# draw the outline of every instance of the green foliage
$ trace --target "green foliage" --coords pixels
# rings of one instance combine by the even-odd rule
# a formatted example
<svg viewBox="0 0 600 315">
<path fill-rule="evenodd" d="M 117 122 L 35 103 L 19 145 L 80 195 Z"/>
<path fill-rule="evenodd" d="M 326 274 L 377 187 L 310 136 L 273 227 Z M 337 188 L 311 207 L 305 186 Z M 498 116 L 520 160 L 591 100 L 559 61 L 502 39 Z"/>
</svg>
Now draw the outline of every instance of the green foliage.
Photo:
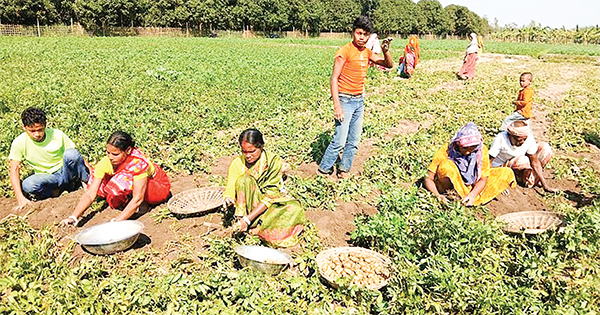
<svg viewBox="0 0 600 315">
<path fill-rule="evenodd" d="M 480 34 L 486 34 L 489 26 L 487 21 L 481 18 L 476 14 L 468 9 L 467 7 L 451 4 L 444 8 L 448 14 L 451 26 L 452 32 L 454 34 L 465 36 L 473 32 Z"/>
<path fill-rule="evenodd" d="M 177 0 L 77 0 L 73 1 L 61 0 L 2 0 L 0 4 L 0 19 L 3 23 L 35 25 L 38 17 L 42 24 L 59 23 L 69 24 L 72 20 L 80 23 L 89 31 L 97 35 L 105 36 L 111 34 L 109 27 L 120 27 L 155 26 L 184 28 L 194 34 L 205 35 L 211 34 L 215 30 L 239 30 L 250 29 L 267 33 L 296 30 L 307 31 L 316 36 L 322 31 L 349 32 L 355 19 L 360 14 L 372 15 L 377 31 L 387 33 L 398 32 L 402 34 L 421 34 L 432 33 L 439 34 L 456 33 L 452 26 L 450 17 L 437 0 L 422 1 L 418 5 L 408 0 L 364 0 L 360 1 L 340 0 L 300 0 L 296 1 L 252 0 L 229 1 L 223 0 L 193 0 L 189 1 Z M 477 22 L 478 29 L 488 29 L 487 21 L 479 19 L 474 13 L 463 7 L 456 18 L 466 17 Z"/>
<path fill-rule="evenodd" d="M 451 25 L 452 27 L 452 22 L 448 13 L 437 0 L 420 0 L 417 4 L 421 11 L 423 15 L 423 28 L 421 29 L 421 33 L 441 35 L 448 34 L 452 32 Z"/>
<path fill-rule="evenodd" d="M 420 17 L 421 11 L 420 7 L 410 0 L 382 0 L 378 9 L 373 12 L 373 19 L 375 28 L 379 31 L 385 34 L 398 33 L 403 34 L 420 33 L 420 26 L 423 22 L 423 18 Z"/>
<path fill-rule="evenodd" d="M 390 285 L 384 290 L 385 313 L 409 313 L 414 314 L 437 313 L 514 313 L 518 314 L 564 312 L 593 312 L 600 304 L 600 292 L 596 286 L 600 269 L 596 261 L 599 255 L 600 235 L 596 227 L 600 218 L 600 207 L 596 204 L 578 212 L 571 212 L 565 217 L 569 224 L 564 233 L 550 232 L 534 237 L 504 234 L 500 229 L 500 225 L 488 217 L 484 223 L 468 210 L 455 204 L 445 209 L 440 208 L 435 200 L 423 192 L 412 189 L 408 191 L 395 189 L 378 199 L 379 213 L 368 218 L 357 218 L 357 230 L 352 233 L 352 239 L 359 245 L 375 248 L 393 257 L 397 267 Z"/>
<path fill-rule="evenodd" d="M 568 30 L 563 27 L 554 29 L 549 27 L 543 27 L 535 25 L 531 25 L 519 28 L 513 27 L 507 27 L 496 30 L 489 35 L 491 39 L 513 42 L 540 43 L 557 43 L 566 44 L 570 43 L 585 44 L 600 44 L 600 30 L 599 26 Z"/>
<path fill-rule="evenodd" d="M 334 183 L 319 177 L 302 178 L 292 175 L 285 187 L 308 209 L 334 209 L 338 201 L 363 201 L 377 204 L 378 214 L 356 218 L 357 229 L 351 234 L 355 244 L 375 249 L 393 258 L 393 275 L 387 287 L 374 292 L 352 288 L 332 289 L 320 281 L 314 257 L 323 248 L 314 225 L 308 224 L 298 247 L 294 249 L 295 270 L 273 277 L 239 267 L 232 248 L 239 244 L 260 244 L 258 237 L 206 238 L 206 251 L 183 253 L 169 261 L 151 249 L 126 252 L 104 258 L 85 255 L 78 260 L 72 256 L 74 243 L 53 239 L 54 229 L 33 230 L 24 220 L 12 217 L 0 222 L 0 314 L 97 314 L 199 313 L 208 314 L 390 314 L 473 313 L 518 314 L 581 314 L 597 312 L 600 304 L 600 229 L 599 180 L 590 145 L 598 145 L 597 66 L 581 63 L 561 65 L 539 60 L 520 64 L 480 62 L 476 81 L 456 82 L 453 61 L 458 65 L 467 42 L 422 40 L 422 63 L 411 80 L 395 80 L 393 73 L 370 72 L 367 79 L 364 139 L 372 141 L 373 149 L 361 175 Z M 19 113 L 27 106 L 41 106 L 48 111 L 51 125 L 68 133 L 91 163 L 103 156 L 106 137 L 116 128 L 132 132 L 141 148 L 170 172 L 208 172 L 216 159 L 238 152 L 236 138 L 245 127 L 256 126 L 265 133 L 267 149 L 281 155 L 294 166 L 315 161 L 328 141 L 333 127 L 328 91 L 333 52 L 349 39 L 288 39 L 274 40 L 138 38 L 0 38 L 0 131 L 0 154 L 6 163 L 11 140 L 20 133 Z M 568 223 L 563 232 L 554 231 L 534 237 L 505 234 L 482 206 L 468 210 L 456 204 L 443 207 L 417 184 L 433 155 L 466 121 L 476 122 L 489 145 L 502 118 L 514 110 L 510 102 L 517 95 L 519 75 L 525 64 L 534 74 L 536 92 L 562 80 L 564 67 L 576 73 L 562 99 L 538 97 L 553 123 L 546 133 L 557 154 L 550 164 L 555 177 L 576 180 L 582 187 L 581 196 L 567 192 L 547 198 L 552 209 L 564 213 Z M 513 44 L 488 42 L 485 51 L 539 57 L 553 52 L 598 56 L 597 47 L 538 44 Z M 173 219 L 164 207 L 151 214 L 156 221 Z M 3 196 L 11 193 L 6 170 L 0 173 Z M 397 57 L 404 45 L 393 45 L 393 57 Z M 222 185 L 223 178 L 211 176 L 209 182 Z M 584 198 L 574 206 L 564 197 Z M 310 23 L 324 23 L 308 13 Z M 565 151 L 581 155 L 565 158 Z M 95 203 L 94 208 L 101 209 L 106 203 Z M 378 195 L 374 202 L 367 198 Z"/>
</svg>

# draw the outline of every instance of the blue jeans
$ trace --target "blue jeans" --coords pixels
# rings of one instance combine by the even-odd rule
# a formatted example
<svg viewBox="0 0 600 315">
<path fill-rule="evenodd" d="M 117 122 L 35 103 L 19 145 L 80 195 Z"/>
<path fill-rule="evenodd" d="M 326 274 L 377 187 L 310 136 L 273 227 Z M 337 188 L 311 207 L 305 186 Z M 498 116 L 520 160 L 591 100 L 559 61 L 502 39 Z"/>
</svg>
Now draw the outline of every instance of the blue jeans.
<svg viewBox="0 0 600 315">
<path fill-rule="evenodd" d="M 352 165 L 360 140 L 362 130 L 364 111 L 364 99 L 362 95 L 356 96 L 349 96 L 340 94 L 339 98 L 342 109 L 344 113 L 344 120 L 341 122 L 335 120 L 335 133 L 332 141 L 326 150 L 319 166 L 320 171 L 324 173 L 331 173 L 334 165 L 338 159 L 340 151 L 343 149 L 343 154 L 339 164 L 338 172 L 348 172 Z"/>
<path fill-rule="evenodd" d="M 87 182 L 89 177 L 89 171 L 84 162 L 82 157 L 77 149 L 67 149 L 64 153 L 63 158 L 64 166 L 53 174 L 35 174 L 28 177 L 22 182 L 22 189 L 25 194 L 37 200 L 41 200 L 47 198 L 59 196 L 64 191 L 73 191 L 77 189 L 81 186 L 81 182 Z"/>
</svg>

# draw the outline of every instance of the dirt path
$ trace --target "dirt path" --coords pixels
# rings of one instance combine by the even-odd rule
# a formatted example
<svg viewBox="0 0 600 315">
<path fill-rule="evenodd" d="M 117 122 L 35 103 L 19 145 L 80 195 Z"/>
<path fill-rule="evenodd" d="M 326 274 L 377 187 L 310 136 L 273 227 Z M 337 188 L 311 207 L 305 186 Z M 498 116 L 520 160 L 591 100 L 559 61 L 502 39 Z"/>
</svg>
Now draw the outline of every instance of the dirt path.
<svg viewBox="0 0 600 315">
<path fill-rule="evenodd" d="M 572 87 L 572 80 L 581 73 L 576 69 L 570 69 L 562 72 L 561 79 L 550 84 L 545 88 L 538 91 L 536 96 L 530 125 L 535 138 L 538 142 L 542 141 L 547 142 L 549 130 L 552 128 L 552 121 L 548 116 L 549 112 L 549 108 L 556 104 L 560 105 L 565 95 Z M 542 197 L 544 191 L 540 188 L 528 188 L 518 187 L 514 190 L 511 190 L 509 195 L 502 195 L 487 205 L 493 215 L 499 216 L 506 213 L 522 211 L 545 211 L 549 209 Z M 562 180 L 553 179 L 552 170 L 545 170 L 546 176 L 552 186 L 563 192 L 567 197 L 565 201 L 570 203 L 575 206 L 579 206 L 588 198 L 580 194 L 581 189 L 578 183 L 574 181 L 566 179 Z M 565 153 L 570 157 L 572 153 L 561 152 L 561 155 Z"/>
</svg>

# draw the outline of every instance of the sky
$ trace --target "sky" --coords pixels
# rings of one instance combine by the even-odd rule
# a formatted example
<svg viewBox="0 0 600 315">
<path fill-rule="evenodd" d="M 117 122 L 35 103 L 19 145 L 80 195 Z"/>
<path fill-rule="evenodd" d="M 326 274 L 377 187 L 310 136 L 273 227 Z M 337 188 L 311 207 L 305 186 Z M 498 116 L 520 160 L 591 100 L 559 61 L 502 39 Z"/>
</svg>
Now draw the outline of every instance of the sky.
<svg viewBox="0 0 600 315">
<path fill-rule="evenodd" d="M 600 0 L 437 0 L 445 7 L 452 4 L 464 6 L 481 17 L 487 17 L 490 25 L 494 26 L 494 18 L 497 18 L 499 27 L 508 24 L 515 23 L 519 26 L 525 26 L 530 24 L 532 20 L 543 27 L 548 26 L 554 28 L 563 28 L 571 29 L 579 25 L 579 27 L 600 25 Z"/>
</svg>

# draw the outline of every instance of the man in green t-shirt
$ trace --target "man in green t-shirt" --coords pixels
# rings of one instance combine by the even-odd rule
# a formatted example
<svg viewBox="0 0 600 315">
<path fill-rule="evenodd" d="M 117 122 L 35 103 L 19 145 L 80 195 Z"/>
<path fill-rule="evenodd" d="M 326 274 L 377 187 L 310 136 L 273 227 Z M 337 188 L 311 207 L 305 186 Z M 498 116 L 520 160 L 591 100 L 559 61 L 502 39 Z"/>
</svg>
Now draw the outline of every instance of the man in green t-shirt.
<svg viewBox="0 0 600 315">
<path fill-rule="evenodd" d="M 82 157 L 72 141 L 60 130 L 46 127 L 46 116 L 43 110 L 31 107 L 24 110 L 21 116 L 24 132 L 13 140 L 9 154 L 10 168 L 10 179 L 18 204 L 18 209 L 30 202 L 30 198 L 40 200 L 57 196 L 64 191 L 72 191 L 77 189 L 81 186 L 81 182 L 87 182 L 90 172 L 90 167 Z M 24 161 L 34 169 L 35 174 L 28 177 L 21 183 L 20 176 L 21 161 Z"/>
</svg>

